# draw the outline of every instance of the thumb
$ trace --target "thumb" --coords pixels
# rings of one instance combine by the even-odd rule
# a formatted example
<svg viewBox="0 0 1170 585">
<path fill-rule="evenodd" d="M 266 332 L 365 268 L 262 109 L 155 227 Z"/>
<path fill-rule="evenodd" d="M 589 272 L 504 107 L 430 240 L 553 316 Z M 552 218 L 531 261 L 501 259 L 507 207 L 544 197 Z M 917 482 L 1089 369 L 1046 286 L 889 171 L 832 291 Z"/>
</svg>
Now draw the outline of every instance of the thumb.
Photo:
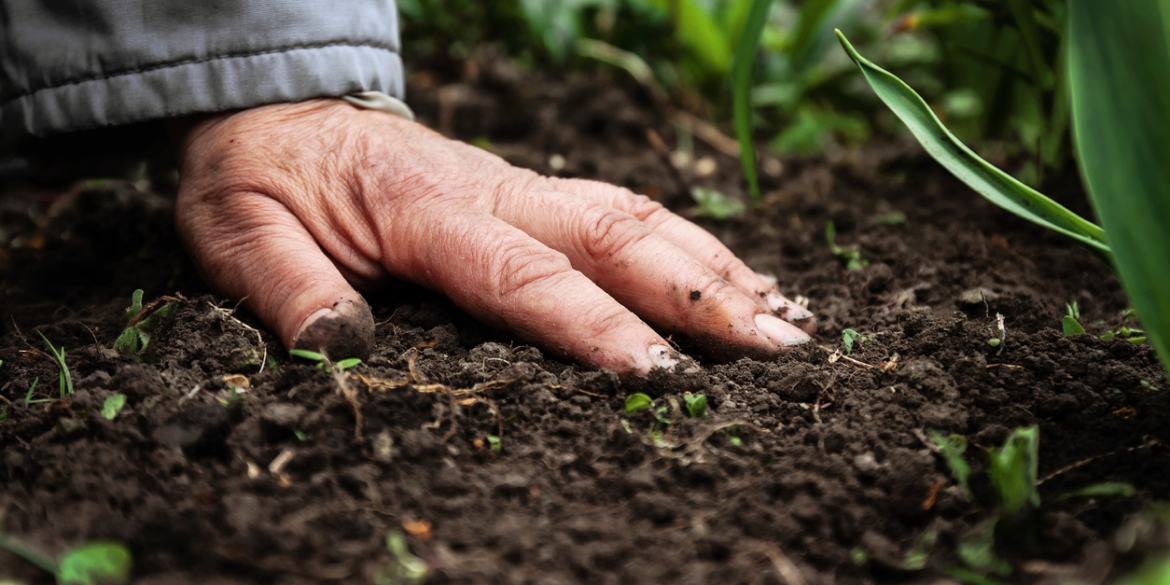
<svg viewBox="0 0 1170 585">
<path fill-rule="evenodd" d="M 277 333 L 286 347 L 316 351 L 333 359 L 368 358 L 374 333 L 374 320 L 368 304 L 353 288 L 299 220 L 280 202 L 259 193 L 236 193 L 212 196 L 198 196 L 180 191 L 176 207 L 176 224 L 183 239 L 208 283 L 228 297 L 238 299 L 268 327 Z"/>
</svg>

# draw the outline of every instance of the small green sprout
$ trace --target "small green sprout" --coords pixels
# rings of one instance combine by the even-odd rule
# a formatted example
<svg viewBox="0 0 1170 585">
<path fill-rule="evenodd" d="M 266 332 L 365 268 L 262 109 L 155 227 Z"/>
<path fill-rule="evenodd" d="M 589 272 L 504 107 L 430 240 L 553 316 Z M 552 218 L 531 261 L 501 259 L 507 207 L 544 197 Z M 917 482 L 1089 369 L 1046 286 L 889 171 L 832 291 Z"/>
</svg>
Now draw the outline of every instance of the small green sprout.
<svg viewBox="0 0 1170 585">
<path fill-rule="evenodd" d="M 628 434 L 632 434 L 632 430 L 628 420 L 624 419 L 620 419 L 620 423 L 622 427 Z"/>
<path fill-rule="evenodd" d="M 1084 327 L 1079 323 L 1080 315 L 1079 309 L 1076 302 L 1070 304 L 1066 304 L 1067 313 L 1062 319 L 1062 327 L 1064 335 L 1077 335 L 1085 333 Z"/>
<path fill-rule="evenodd" d="M 707 397 L 702 394 L 697 395 L 685 394 L 684 399 L 685 407 L 689 416 L 693 418 L 698 418 L 704 416 L 708 411 Z"/>
<path fill-rule="evenodd" d="M 300 430 L 295 430 L 294 435 L 298 440 L 303 442 L 307 440 L 307 434 Z"/>
<path fill-rule="evenodd" d="M 114 343 L 113 348 L 120 353 L 127 354 L 139 354 L 146 350 L 151 340 L 151 336 L 164 328 L 177 307 L 173 303 L 167 302 L 160 305 L 161 299 L 143 306 L 143 289 L 138 289 L 133 292 L 131 305 L 126 311 L 127 326 Z"/>
<path fill-rule="evenodd" d="M 268 364 L 270 368 L 275 373 L 279 373 L 279 365 L 273 355 L 269 355 L 267 359 Z"/>
<path fill-rule="evenodd" d="M 993 338 L 988 339 L 988 345 L 993 348 L 999 347 L 1001 343 L 1001 340 L 993 337 Z"/>
<path fill-rule="evenodd" d="M 28 391 L 24 400 L 24 406 L 26 407 L 33 403 L 32 396 L 34 395 L 35 389 L 39 381 L 39 376 L 33 379 L 33 381 L 30 385 Z"/>
<path fill-rule="evenodd" d="M 101 411 L 101 415 L 108 420 L 114 420 L 126 404 L 126 396 L 122 394 L 113 394 L 104 401 Z"/>
<path fill-rule="evenodd" d="M 894 211 L 888 213 L 880 214 L 873 217 L 873 222 L 884 225 L 899 225 L 907 223 L 907 216 L 902 211 Z"/>
<path fill-rule="evenodd" d="M 740 435 L 742 431 L 741 427 L 738 425 L 732 425 L 725 431 L 725 435 L 730 443 L 734 446 L 739 447 L 743 445 L 743 441 Z"/>
<path fill-rule="evenodd" d="M 1146 380 L 1140 380 L 1140 384 L 1144 387 L 1150 390 L 1156 391 L 1160 391 L 1160 388 L 1154 385 L 1150 382 Z"/>
<path fill-rule="evenodd" d="M 851 354 L 855 342 L 860 343 L 872 340 L 872 337 L 862 335 L 853 329 L 847 328 L 842 331 L 842 340 L 846 355 Z"/>
<path fill-rule="evenodd" d="M 491 450 L 497 452 L 501 452 L 502 448 L 502 440 L 498 436 L 494 435 L 487 435 L 486 438 L 488 443 Z"/>
<path fill-rule="evenodd" d="M 0 533 L 0 547 L 55 576 L 58 585 L 82 585 L 125 584 L 129 582 L 132 563 L 132 557 L 127 547 L 120 543 L 109 541 L 94 541 L 82 544 L 67 551 L 58 562 L 13 537 Z"/>
<path fill-rule="evenodd" d="M 653 400 L 647 395 L 643 393 L 636 393 L 626 397 L 624 404 L 623 411 L 628 414 L 634 414 L 653 405 Z"/>
<path fill-rule="evenodd" d="M 59 367 L 59 375 L 60 395 L 63 400 L 67 392 L 71 396 L 74 392 L 73 383 L 70 371 L 65 360 L 65 347 L 58 350 L 54 347 L 44 335 L 38 331 L 38 333 L 50 350 Z"/>
<path fill-rule="evenodd" d="M 317 369 L 321 369 L 327 372 L 332 372 L 332 367 L 327 357 L 322 354 L 308 350 L 298 349 L 289 350 L 289 355 L 315 362 Z M 344 371 L 361 364 L 360 358 L 347 358 L 332 364 Z"/>
<path fill-rule="evenodd" d="M 409 551 L 405 535 L 399 532 L 392 530 L 387 533 L 386 540 L 386 546 L 392 557 L 392 561 L 380 570 L 374 582 L 378 585 L 406 585 L 422 583 L 426 580 L 429 570 L 427 563 Z"/>
<path fill-rule="evenodd" d="M 955 434 L 945 436 L 935 431 L 930 431 L 930 437 L 936 445 L 955 479 L 970 499 L 971 493 L 968 480 L 970 473 L 970 467 L 962 457 L 967 447 L 967 439 L 961 435 Z"/>
<path fill-rule="evenodd" d="M 744 202 L 717 191 L 701 187 L 693 187 L 690 193 L 697 204 L 694 214 L 697 217 L 708 217 L 719 220 L 725 220 L 740 216 L 745 210 Z"/>
<path fill-rule="evenodd" d="M 831 221 L 827 221 L 825 228 L 825 236 L 833 255 L 838 257 L 845 262 L 847 270 L 856 270 L 868 265 L 869 261 L 861 257 L 859 246 L 855 244 L 850 246 L 844 247 L 838 246 L 835 240 L 836 236 L 835 224 Z"/>
</svg>

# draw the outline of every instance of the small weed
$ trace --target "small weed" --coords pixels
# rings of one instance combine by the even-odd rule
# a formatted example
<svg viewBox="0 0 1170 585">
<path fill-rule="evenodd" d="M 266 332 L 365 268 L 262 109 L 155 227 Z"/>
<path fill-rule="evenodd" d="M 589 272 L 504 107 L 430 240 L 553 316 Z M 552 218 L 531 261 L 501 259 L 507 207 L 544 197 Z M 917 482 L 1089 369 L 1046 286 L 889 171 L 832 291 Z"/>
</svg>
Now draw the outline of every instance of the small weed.
<svg viewBox="0 0 1170 585">
<path fill-rule="evenodd" d="M 907 216 L 902 211 L 894 211 L 888 213 L 880 214 L 872 218 L 875 223 L 886 225 L 901 225 L 907 223 Z"/>
<path fill-rule="evenodd" d="M 653 404 L 653 400 L 647 395 L 643 393 L 636 393 L 626 397 L 624 404 L 623 411 L 628 414 L 634 414 L 649 407 Z"/>
<path fill-rule="evenodd" d="M 1011 572 L 1011 566 L 995 554 L 996 538 L 1019 542 L 1034 539 L 1041 515 L 1047 509 L 1042 506 L 1038 488 L 1039 428 L 1035 426 L 1014 430 L 1002 447 L 988 449 L 987 467 L 994 498 L 991 515 L 979 523 L 962 537 L 955 551 L 965 566 L 951 568 L 948 572 L 961 581 L 969 583 L 994 583 L 993 577 L 1007 577 Z M 973 503 L 978 505 L 969 486 L 970 467 L 963 457 L 968 442 L 960 435 L 945 436 L 932 431 L 931 437 L 955 479 Z M 1053 500 L 1053 505 L 1076 498 L 1110 496 L 1130 496 L 1135 492 L 1131 485 L 1118 483 L 1100 483 L 1062 494 Z"/>
<path fill-rule="evenodd" d="M 1077 335 L 1086 333 L 1084 327 L 1079 323 L 1080 315 L 1079 309 L 1076 302 L 1066 305 L 1067 314 L 1062 319 L 1062 327 L 1064 335 Z"/>
<path fill-rule="evenodd" d="M 1099 337 L 1105 341 L 1109 341 L 1117 337 L 1119 337 L 1131 343 L 1138 344 L 1143 344 L 1147 339 L 1143 330 L 1129 327 L 1123 324 L 1137 319 L 1137 315 L 1135 310 L 1131 308 L 1121 313 L 1123 325 L 1113 330 L 1107 331 Z"/>
<path fill-rule="evenodd" d="M 59 372 L 60 396 L 63 399 L 67 393 L 71 395 L 74 393 L 72 377 L 65 360 L 65 347 L 58 350 L 54 347 L 44 335 L 38 331 L 38 333 L 48 347 L 54 358 L 58 362 Z"/>
<path fill-rule="evenodd" d="M 497 452 L 501 452 L 502 448 L 502 440 L 498 436 L 494 435 L 487 435 L 486 438 L 488 443 L 491 450 Z"/>
<path fill-rule="evenodd" d="M 35 377 L 29 388 L 24 401 L 24 406 L 26 407 L 33 403 L 32 396 L 34 395 L 35 389 L 39 381 L 39 377 Z"/>
<path fill-rule="evenodd" d="M 841 247 L 835 242 L 836 235 L 835 224 L 831 221 L 827 221 L 825 228 L 825 232 L 826 240 L 830 247 L 832 254 L 845 262 L 847 270 L 856 270 L 868 265 L 869 261 L 861 257 L 859 246 L 855 244 L 847 247 Z"/>
<path fill-rule="evenodd" d="M 126 396 L 122 394 L 113 394 L 104 401 L 101 411 L 101 415 L 108 420 L 114 420 L 126 404 Z"/>
<path fill-rule="evenodd" d="M 743 202 L 717 191 L 701 187 L 694 187 L 690 192 L 697 205 L 693 214 L 697 217 L 708 217 L 719 220 L 724 220 L 741 216 L 745 209 Z"/>
<path fill-rule="evenodd" d="M 732 425 L 725 431 L 725 435 L 730 443 L 734 446 L 739 447 L 743 445 L 743 441 L 740 435 L 743 431 L 739 425 Z"/>
<path fill-rule="evenodd" d="M 146 350 L 153 335 L 166 327 L 169 323 L 169 319 L 176 309 L 176 305 L 170 302 L 161 303 L 161 299 L 148 304 L 144 307 L 142 303 L 143 289 L 138 289 L 133 292 L 131 305 L 126 311 L 127 326 L 115 341 L 113 348 L 120 353 L 127 354 L 139 354 Z"/>
<path fill-rule="evenodd" d="M 855 342 L 860 343 L 872 340 L 872 337 L 868 336 L 864 336 L 852 329 L 847 329 L 842 330 L 842 340 L 846 355 L 851 354 Z"/>
<path fill-rule="evenodd" d="M 267 363 L 274 373 L 279 373 L 279 365 L 273 355 L 269 355 L 267 359 Z"/>
<path fill-rule="evenodd" d="M 303 442 L 307 440 L 307 436 L 303 431 L 299 430 L 295 430 L 294 435 L 298 440 Z"/>
<path fill-rule="evenodd" d="M 124 584 L 129 582 L 132 561 L 132 557 L 127 547 L 120 543 L 109 541 L 95 541 L 82 544 L 67 551 L 58 562 L 16 539 L 0 533 L 0 547 L 55 576 L 59 585 L 79 585 Z"/>
<path fill-rule="evenodd" d="M 698 418 L 703 416 L 708 412 L 707 397 L 702 394 L 696 395 L 686 394 L 684 397 L 685 408 L 689 416 L 693 418 Z"/>
<path fill-rule="evenodd" d="M 1140 380 L 1140 384 L 1144 387 L 1150 390 L 1156 391 L 1160 391 L 1159 387 L 1155 386 L 1147 380 Z"/>
<path fill-rule="evenodd" d="M 375 581 L 379 585 L 410 585 L 424 582 L 429 572 L 426 562 L 410 552 L 404 535 L 398 531 L 390 530 L 386 536 L 386 546 L 392 557 L 392 561 L 380 570 Z"/>
<path fill-rule="evenodd" d="M 339 369 L 343 371 L 361 364 L 360 358 L 350 358 L 344 359 L 332 364 L 327 357 L 319 353 L 307 350 L 299 349 L 289 350 L 290 355 L 311 361 L 316 362 L 316 368 L 331 373 L 333 364 Z"/>
</svg>

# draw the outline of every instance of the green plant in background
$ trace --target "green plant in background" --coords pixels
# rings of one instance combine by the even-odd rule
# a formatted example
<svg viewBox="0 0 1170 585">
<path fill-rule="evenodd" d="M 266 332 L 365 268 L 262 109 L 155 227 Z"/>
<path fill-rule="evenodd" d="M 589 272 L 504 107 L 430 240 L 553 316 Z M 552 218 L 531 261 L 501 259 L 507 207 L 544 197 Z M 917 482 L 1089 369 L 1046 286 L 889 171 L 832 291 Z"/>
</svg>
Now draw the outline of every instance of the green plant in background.
<svg viewBox="0 0 1170 585">
<path fill-rule="evenodd" d="M 113 349 L 124 354 L 139 354 L 146 350 L 153 335 L 166 327 L 176 308 L 174 304 L 169 302 L 163 303 L 156 301 L 144 307 L 142 300 L 144 294 L 142 289 L 137 289 L 132 294 L 132 304 L 126 311 L 127 326 L 115 341 Z"/>
<path fill-rule="evenodd" d="M 67 551 L 58 562 L 13 537 L 0 533 L 0 547 L 53 575 L 59 585 L 95 585 L 124 584 L 129 582 L 132 563 L 132 556 L 126 546 L 120 543 L 109 541 L 94 541 L 82 544 Z"/>
<path fill-rule="evenodd" d="M 104 401 L 101 411 L 101 415 L 108 420 L 114 420 L 126 404 L 126 396 L 122 394 L 113 394 Z"/>
<path fill-rule="evenodd" d="M 63 400 L 67 393 L 71 395 L 74 393 L 72 377 L 69 369 L 65 360 L 65 348 L 56 349 L 43 334 L 38 331 L 38 333 L 48 348 L 58 365 L 59 375 L 60 396 Z"/>
<path fill-rule="evenodd" d="M 846 356 L 847 355 L 851 354 L 855 343 L 859 343 L 871 340 L 871 337 L 865 336 L 850 328 L 847 328 L 842 331 L 842 341 Z"/>
<path fill-rule="evenodd" d="M 1170 235 L 1164 228 L 1170 221 L 1170 141 L 1170 0 L 1133 0 L 1116 6 L 1087 0 L 1068 0 L 1068 75 L 1078 160 L 1096 210 L 1106 229 L 1100 228 L 990 165 L 955 138 L 913 90 L 898 78 L 863 58 L 839 32 L 841 43 L 879 97 L 903 121 L 929 154 L 956 176 L 992 202 L 1024 218 L 1065 235 L 1096 253 L 1112 268 L 1123 285 L 1165 367 L 1170 365 L 1170 271 Z"/>
<path fill-rule="evenodd" d="M 708 411 L 708 404 L 707 397 L 702 394 L 695 395 L 689 394 L 685 394 L 683 398 L 686 410 L 689 417 L 698 418 L 705 416 Z"/>
<path fill-rule="evenodd" d="M 395 530 L 387 531 L 386 540 L 386 547 L 392 558 L 390 562 L 378 572 L 375 581 L 378 585 L 411 585 L 421 583 L 425 581 L 429 572 L 429 567 L 425 561 L 412 553 L 403 534 Z"/>
<path fill-rule="evenodd" d="M 653 405 L 653 399 L 643 393 L 635 393 L 628 396 L 624 402 L 623 411 L 628 414 L 634 414 Z"/>
</svg>

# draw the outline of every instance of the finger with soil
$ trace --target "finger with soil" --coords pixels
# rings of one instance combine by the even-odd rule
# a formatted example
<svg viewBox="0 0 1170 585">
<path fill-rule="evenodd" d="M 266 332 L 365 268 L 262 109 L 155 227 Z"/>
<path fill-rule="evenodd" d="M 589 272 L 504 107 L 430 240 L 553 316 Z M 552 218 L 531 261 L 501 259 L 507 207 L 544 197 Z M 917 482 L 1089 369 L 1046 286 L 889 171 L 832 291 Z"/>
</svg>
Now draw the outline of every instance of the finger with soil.
<svg viewBox="0 0 1170 585">
<path fill-rule="evenodd" d="M 784 297 L 774 283 L 766 281 L 744 263 L 712 234 L 644 196 L 637 195 L 627 189 L 596 181 L 577 179 L 554 179 L 549 179 L 556 190 L 584 197 L 630 214 L 647 224 L 654 232 L 690 255 L 754 300 L 757 304 L 799 327 L 810 335 L 815 334 L 816 318 L 808 309 Z"/>
<path fill-rule="evenodd" d="M 351 286 L 301 223 L 281 204 L 265 196 L 245 193 L 232 196 L 207 198 L 181 191 L 176 207 L 178 228 L 208 282 L 228 297 L 238 299 L 276 333 L 288 348 L 311 349 L 335 359 L 369 357 L 375 321 L 366 302 Z"/>
<path fill-rule="evenodd" d="M 668 331 L 687 335 L 708 354 L 721 358 L 752 356 L 766 358 L 776 354 L 786 346 L 807 342 L 810 336 L 797 328 L 774 317 L 735 287 L 689 255 L 661 237 L 632 215 L 578 196 L 554 191 L 520 193 L 501 201 L 496 208 L 497 215 L 547 246 L 566 255 L 573 266 L 615 299 L 652 324 Z"/>
</svg>

